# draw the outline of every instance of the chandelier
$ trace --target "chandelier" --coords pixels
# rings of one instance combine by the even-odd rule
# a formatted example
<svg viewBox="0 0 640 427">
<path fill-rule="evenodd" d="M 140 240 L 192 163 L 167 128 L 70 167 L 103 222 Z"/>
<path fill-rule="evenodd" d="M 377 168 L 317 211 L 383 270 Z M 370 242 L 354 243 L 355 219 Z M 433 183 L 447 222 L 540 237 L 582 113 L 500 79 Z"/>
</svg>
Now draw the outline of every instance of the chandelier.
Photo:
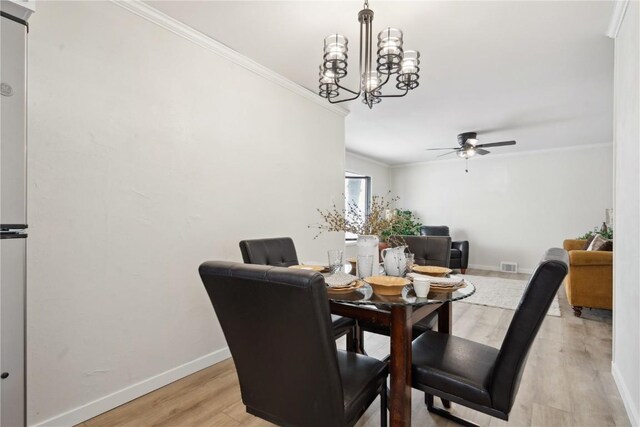
<svg viewBox="0 0 640 427">
<path fill-rule="evenodd" d="M 374 65 L 372 34 L 372 23 L 374 14 L 368 5 L 368 0 L 365 0 L 363 9 L 359 12 L 358 17 L 360 24 L 359 90 L 351 90 L 341 85 L 341 80 L 347 76 L 348 41 L 345 36 L 338 34 L 329 35 L 324 40 L 323 62 L 320 67 L 319 90 L 319 95 L 332 103 L 337 103 L 354 100 L 362 95 L 362 101 L 371 108 L 385 98 L 405 96 L 409 91 L 418 87 L 420 55 L 418 51 L 403 49 L 403 34 L 401 30 L 389 27 L 378 33 L 377 58 Z M 382 95 L 382 88 L 395 76 L 396 91 L 390 94 Z M 336 99 L 341 95 L 341 91 L 347 92 L 347 98 Z"/>
</svg>

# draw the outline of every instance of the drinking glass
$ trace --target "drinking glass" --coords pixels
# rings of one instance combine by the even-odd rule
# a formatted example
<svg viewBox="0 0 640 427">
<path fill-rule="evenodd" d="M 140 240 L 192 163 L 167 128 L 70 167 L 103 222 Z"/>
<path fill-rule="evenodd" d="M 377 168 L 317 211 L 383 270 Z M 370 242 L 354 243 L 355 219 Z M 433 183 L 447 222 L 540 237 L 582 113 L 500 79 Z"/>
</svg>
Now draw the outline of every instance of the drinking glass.
<svg viewBox="0 0 640 427">
<path fill-rule="evenodd" d="M 374 265 L 373 260 L 373 255 L 357 255 L 357 273 L 358 277 L 362 279 L 362 278 L 369 277 L 374 275 L 373 270 Z"/>
<path fill-rule="evenodd" d="M 414 254 L 410 253 L 405 253 L 406 259 L 406 265 L 403 276 L 405 276 L 412 271 L 412 268 L 414 264 L 415 258 Z"/>
<path fill-rule="evenodd" d="M 328 250 L 328 257 L 329 267 L 331 274 L 334 274 L 342 269 L 344 264 L 343 259 L 343 250 Z"/>
</svg>

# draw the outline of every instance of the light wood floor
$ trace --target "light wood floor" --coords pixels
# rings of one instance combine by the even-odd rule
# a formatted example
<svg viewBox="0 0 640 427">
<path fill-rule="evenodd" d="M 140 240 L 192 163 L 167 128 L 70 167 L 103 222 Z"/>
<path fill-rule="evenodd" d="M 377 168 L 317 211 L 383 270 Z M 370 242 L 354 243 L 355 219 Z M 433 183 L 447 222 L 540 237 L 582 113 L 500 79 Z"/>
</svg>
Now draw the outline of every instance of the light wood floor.
<svg viewBox="0 0 640 427">
<path fill-rule="evenodd" d="M 454 404 L 453 412 L 484 426 L 630 426 L 629 421 L 611 375 L 611 312 L 603 310 L 584 310 L 582 319 L 574 317 L 561 287 L 559 294 L 562 317 L 546 317 L 529 356 L 516 400 L 508 423 Z M 242 403 L 235 369 L 231 360 L 226 360 L 80 424 L 80 427 L 133 426 L 267 426 L 271 424 L 246 413 Z M 494 346 L 499 348 L 514 311 L 459 302 L 453 305 L 453 334 Z M 414 426 L 455 426 L 450 422 L 426 411 L 422 392 L 413 390 L 412 413 Z M 367 352 L 374 357 L 384 357 L 388 352 L 388 338 L 367 333 L 365 343 Z M 379 426 L 379 404 L 375 401 L 356 426 Z M 467 274 L 524 279 L 528 276 L 468 269 Z M 343 340 L 338 341 L 339 348 L 344 348 Z"/>
</svg>

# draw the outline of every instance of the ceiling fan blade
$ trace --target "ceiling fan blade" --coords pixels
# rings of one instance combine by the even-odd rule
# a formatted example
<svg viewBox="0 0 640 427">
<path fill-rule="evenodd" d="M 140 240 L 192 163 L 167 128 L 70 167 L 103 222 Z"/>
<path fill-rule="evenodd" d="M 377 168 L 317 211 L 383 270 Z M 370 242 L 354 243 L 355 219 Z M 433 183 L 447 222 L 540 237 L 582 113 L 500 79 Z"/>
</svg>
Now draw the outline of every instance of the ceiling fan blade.
<svg viewBox="0 0 640 427">
<path fill-rule="evenodd" d="M 449 147 L 445 148 L 430 148 L 424 149 L 428 151 L 437 150 L 456 150 L 460 147 Z"/>
<path fill-rule="evenodd" d="M 460 150 L 455 150 L 444 154 L 442 154 L 436 157 L 441 157 L 454 153 L 459 151 Z"/>
<path fill-rule="evenodd" d="M 501 142 L 490 143 L 484 144 L 479 144 L 474 147 L 478 148 L 484 148 L 491 147 L 506 146 L 515 145 L 517 141 L 503 141 Z"/>
<path fill-rule="evenodd" d="M 481 155 L 485 155 L 490 153 L 490 151 L 486 150 L 479 148 L 481 149 L 476 148 L 475 151 L 477 154 Z"/>
</svg>

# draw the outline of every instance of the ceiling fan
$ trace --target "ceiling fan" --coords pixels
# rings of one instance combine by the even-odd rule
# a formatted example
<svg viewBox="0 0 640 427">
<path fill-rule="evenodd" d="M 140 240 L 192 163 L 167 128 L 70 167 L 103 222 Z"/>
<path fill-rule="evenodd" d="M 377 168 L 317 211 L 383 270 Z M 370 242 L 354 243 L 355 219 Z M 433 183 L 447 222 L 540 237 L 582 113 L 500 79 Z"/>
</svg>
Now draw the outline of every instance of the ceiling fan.
<svg viewBox="0 0 640 427">
<path fill-rule="evenodd" d="M 437 157 L 445 156 L 454 153 L 459 157 L 467 160 L 471 157 L 477 154 L 480 155 L 485 155 L 491 153 L 484 148 L 516 145 L 516 140 L 480 144 L 479 145 L 476 132 L 467 132 L 457 135 L 457 140 L 460 147 L 440 148 L 430 148 L 425 150 L 431 151 L 434 150 L 453 150 L 449 152 L 441 155 Z"/>
</svg>

